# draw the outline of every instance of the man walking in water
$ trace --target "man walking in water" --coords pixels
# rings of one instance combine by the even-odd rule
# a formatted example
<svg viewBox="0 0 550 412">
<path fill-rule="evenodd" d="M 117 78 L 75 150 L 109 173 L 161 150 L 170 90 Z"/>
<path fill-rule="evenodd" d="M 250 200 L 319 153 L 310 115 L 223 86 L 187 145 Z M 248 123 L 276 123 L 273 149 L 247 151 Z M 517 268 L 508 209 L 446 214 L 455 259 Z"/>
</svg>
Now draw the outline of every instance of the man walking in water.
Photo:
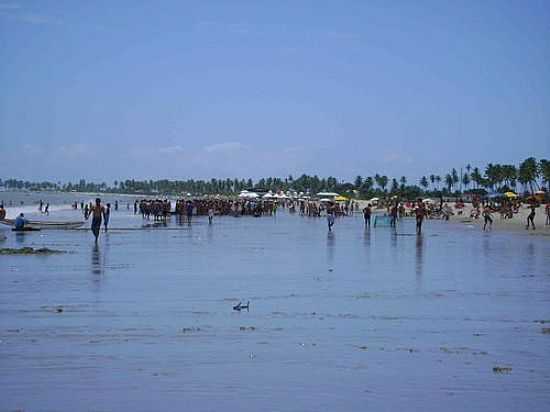
<svg viewBox="0 0 550 412">
<path fill-rule="evenodd" d="M 492 225 L 493 221 L 491 213 L 491 210 L 489 206 L 485 206 L 483 210 L 484 223 L 483 230 L 484 231 L 486 231 L 487 225 L 488 224 L 489 224 L 489 228 L 492 229 Z"/>
<path fill-rule="evenodd" d="M 370 228 L 371 218 L 371 214 L 372 212 L 370 203 L 368 203 L 366 207 L 363 210 L 363 212 L 365 224 L 366 227 Z"/>
<path fill-rule="evenodd" d="M 527 224 L 526 229 L 528 230 L 531 224 L 533 230 L 535 230 L 534 217 L 535 219 L 536 211 L 536 207 L 537 206 L 533 205 L 530 207 L 531 211 L 527 218 Z"/>
<path fill-rule="evenodd" d="M 420 199 L 418 199 L 417 204 L 417 206 L 415 210 L 416 220 L 416 225 L 417 235 L 420 235 L 421 233 L 423 220 L 425 215 L 424 202 Z"/>
<path fill-rule="evenodd" d="M 106 233 L 108 230 L 108 226 L 110 218 L 111 207 L 110 203 L 107 203 L 106 205 L 107 207 L 104 211 L 104 229 Z"/>
<path fill-rule="evenodd" d="M 327 217 L 328 229 L 330 233 L 331 231 L 335 221 L 334 211 L 332 209 L 328 209 L 330 210 L 327 210 Z"/>
<path fill-rule="evenodd" d="M 186 207 L 187 220 L 188 224 L 191 224 L 191 222 L 193 211 L 193 203 L 190 201 L 188 201 Z"/>
<path fill-rule="evenodd" d="M 97 244 L 100 231 L 102 221 L 102 217 L 104 217 L 105 213 L 105 208 L 101 204 L 101 199 L 96 197 L 95 205 L 91 207 L 89 214 L 92 216 L 91 230 L 95 237 L 95 241 Z"/>
</svg>

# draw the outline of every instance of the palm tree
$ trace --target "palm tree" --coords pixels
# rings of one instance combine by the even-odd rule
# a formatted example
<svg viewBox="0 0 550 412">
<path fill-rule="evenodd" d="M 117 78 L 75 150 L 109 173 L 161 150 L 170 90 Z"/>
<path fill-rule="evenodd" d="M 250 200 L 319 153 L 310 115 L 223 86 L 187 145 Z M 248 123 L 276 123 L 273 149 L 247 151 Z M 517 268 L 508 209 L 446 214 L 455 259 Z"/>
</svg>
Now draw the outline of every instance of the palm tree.
<svg viewBox="0 0 550 412">
<path fill-rule="evenodd" d="M 550 161 L 549 161 L 545 159 L 541 159 L 539 162 L 539 174 L 542 178 L 543 182 L 545 182 L 548 187 L 549 192 L 550 190 Z"/>
<path fill-rule="evenodd" d="M 439 191 L 439 186 L 442 179 L 441 180 L 441 176 L 437 175 L 435 176 L 435 180 L 437 183 L 437 187 Z"/>
<path fill-rule="evenodd" d="M 436 178 L 434 174 L 431 174 L 429 178 L 432 185 L 432 188 L 435 189 L 435 182 Z"/>
<path fill-rule="evenodd" d="M 425 190 L 427 189 L 429 185 L 428 180 L 426 177 L 427 176 L 422 176 L 422 178 L 420 180 L 420 184 L 424 189 Z M 435 176 L 433 175 L 431 175 L 430 178 Z M 435 178 L 434 179 L 435 181 Z"/>
<path fill-rule="evenodd" d="M 404 189 L 407 182 L 407 180 L 405 176 L 402 176 L 400 179 L 401 188 Z"/>
<path fill-rule="evenodd" d="M 454 180 L 452 175 L 450 174 L 446 174 L 445 178 L 445 182 L 447 186 L 448 192 L 451 192 L 451 190 L 453 186 Z"/>
<path fill-rule="evenodd" d="M 478 188 L 480 185 L 482 181 L 482 177 L 479 168 L 475 167 L 471 173 L 470 176 L 471 180 L 476 184 L 476 188 Z"/>
<path fill-rule="evenodd" d="M 378 187 L 382 188 L 381 177 L 378 173 L 376 175 L 375 173 L 374 180 L 375 182 Z"/>
<path fill-rule="evenodd" d="M 468 189 L 470 182 L 470 178 L 468 173 L 465 173 L 462 177 L 462 183 L 466 189 Z"/>
<path fill-rule="evenodd" d="M 534 193 L 533 183 L 538 186 L 536 179 L 538 178 L 539 174 L 539 168 L 538 170 L 536 159 L 531 157 L 522 162 L 519 168 L 518 179 L 525 187 L 528 183 L 531 193 Z"/>
<path fill-rule="evenodd" d="M 381 176 L 380 179 L 380 185 L 383 191 L 387 190 L 385 189 L 388 183 L 388 177 L 386 176 Z"/>
<path fill-rule="evenodd" d="M 453 183 L 453 187 L 455 187 L 457 183 L 459 183 L 460 180 L 458 176 L 457 170 L 454 167 L 451 172 L 452 181 Z"/>
</svg>

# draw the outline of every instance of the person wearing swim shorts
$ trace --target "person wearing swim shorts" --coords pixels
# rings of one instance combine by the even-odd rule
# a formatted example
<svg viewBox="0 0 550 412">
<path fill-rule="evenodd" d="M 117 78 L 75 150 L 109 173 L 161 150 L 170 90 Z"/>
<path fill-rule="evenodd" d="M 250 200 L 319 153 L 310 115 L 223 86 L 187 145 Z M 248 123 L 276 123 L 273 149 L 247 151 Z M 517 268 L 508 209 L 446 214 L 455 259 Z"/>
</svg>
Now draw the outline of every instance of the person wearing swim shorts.
<svg viewBox="0 0 550 412">
<path fill-rule="evenodd" d="M 534 217 L 535 219 L 536 211 L 536 207 L 537 206 L 533 205 L 529 208 L 531 208 L 531 211 L 527 218 L 527 224 L 526 229 L 528 230 L 531 224 L 533 230 L 535 230 Z"/>
<path fill-rule="evenodd" d="M 417 235 L 421 235 L 422 225 L 426 212 L 424 206 L 424 204 L 421 199 L 418 199 L 417 204 L 417 206 L 415 210 L 416 222 L 416 227 Z"/>
<path fill-rule="evenodd" d="M 104 229 L 106 233 L 108 230 L 108 226 L 110 218 L 111 208 L 110 202 L 105 205 L 107 206 L 105 210 L 103 215 L 104 217 Z"/>
<path fill-rule="evenodd" d="M 102 219 L 105 215 L 105 208 L 101 204 L 101 199 L 96 197 L 95 205 L 91 207 L 90 211 L 89 216 L 92 216 L 91 230 L 95 237 L 95 242 L 97 243 L 99 237 Z"/>
<path fill-rule="evenodd" d="M 492 229 L 492 225 L 493 221 L 491 214 L 491 211 L 489 207 L 485 207 L 483 210 L 484 223 L 483 230 L 484 231 L 486 230 L 487 226 L 487 224 L 489 224 L 489 228 Z"/>
</svg>

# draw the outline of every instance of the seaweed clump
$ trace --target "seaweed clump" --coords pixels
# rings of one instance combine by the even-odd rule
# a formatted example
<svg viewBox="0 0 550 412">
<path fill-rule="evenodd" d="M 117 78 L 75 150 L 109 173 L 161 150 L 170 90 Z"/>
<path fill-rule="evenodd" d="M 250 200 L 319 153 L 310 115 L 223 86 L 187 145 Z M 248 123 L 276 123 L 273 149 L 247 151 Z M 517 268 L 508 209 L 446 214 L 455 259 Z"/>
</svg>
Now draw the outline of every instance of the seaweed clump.
<svg viewBox="0 0 550 412">
<path fill-rule="evenodd" d="M 66 253 L 65 251 L 58 250 L 46 248 L 41 248 L 23 247 L 21 248 L 0 248 L 0 255 L 48 255 Z"/>
</svg>

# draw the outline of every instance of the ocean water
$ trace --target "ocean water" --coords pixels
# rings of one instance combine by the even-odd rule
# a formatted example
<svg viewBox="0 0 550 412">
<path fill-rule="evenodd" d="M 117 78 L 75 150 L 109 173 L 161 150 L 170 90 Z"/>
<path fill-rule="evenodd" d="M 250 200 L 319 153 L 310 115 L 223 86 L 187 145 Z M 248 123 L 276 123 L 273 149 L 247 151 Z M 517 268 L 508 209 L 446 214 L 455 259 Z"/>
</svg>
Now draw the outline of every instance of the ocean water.
<svg viewBox="0 0 550 412">
<path fill-rule="evenodd" d="M 325 220 L 281 213 L 273 217 L 217 217 L 211 226 L 200 216 L 189 225 L 172 220 L 165 226 L 154 226 L 122 208 L 111 215 L 111 230 L 95 245 L 87 224 L 82 230 L 33 232 L 19 236 L 4 230 L 0 247 L 48 247 L 69 253 L 49 256 L 0 256 L 0 410 L 130 410 L 134 411 L 173 410 L 216 411 L 223 409 L 246 411 L 422 410 L 547 411 L 550 405 L 550 334 L 544 333 L 550 326 L 550 243 L 548 237 L 504 232 L 481 233 L 477 228 L 440 221 L 426 221 L 424 235 L 415 236 L 413 220 L 403 220 L 394 234 L 387 226 L 365 230 L 360 216 L 337 219 L 333 233 L 328 233 Z M 49 215 L 54 220 L 79 220 L 81 213 L 63 209 Z M 249 311 L 233 311 L 234 304 L 251 301 Z"/>
</svg>

